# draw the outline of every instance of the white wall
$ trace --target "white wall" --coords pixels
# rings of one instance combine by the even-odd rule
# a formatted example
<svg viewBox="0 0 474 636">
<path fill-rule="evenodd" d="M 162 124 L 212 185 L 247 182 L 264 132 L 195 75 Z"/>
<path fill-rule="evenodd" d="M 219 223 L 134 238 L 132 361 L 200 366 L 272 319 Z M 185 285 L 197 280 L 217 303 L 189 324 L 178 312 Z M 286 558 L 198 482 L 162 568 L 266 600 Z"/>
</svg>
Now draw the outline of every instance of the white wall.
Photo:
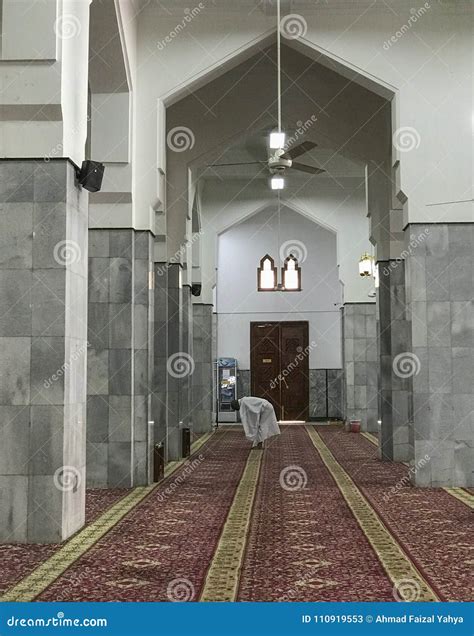
<svg viewBox="0 0 474 636">
<path fill-rule="evenodd" d="M 373 280 L 361 278 L 358 274 L 358 263 L 361 253 L 371 250 L 367 218 L 364 180 L 359 177 L 333 179 L 322 176 L 303 183 L 292 177 L 287 179 L 287 186 L 282 192 L 282 202 L 302 212 L 323 226 L 333 230 L 336 234 L 337 256 L 337 264 L 339 268 L 339 279 L 344 283 L 344 302 L 369 302 L 368 293 L 373 287 Z M 212 302 L 212 287 L 215 283 L 216 253 L 216 236 L 226 228 L 242 220 L 249 215 L 275 201 L 275 195 L 269 189 L 265 180 L 245 188 L 241 180 L 228 180 L 223 182 L 216 180 L 206 180 L 201 203 L 203 229 L 201 241 L 203 302 Z"/>
<path fill-rule="evenodd" d="M 280 233 L 278 229 L 278 207 L 274 204 L 219 235 L 218 250 L 217 295 L 218 331 L 218 356 L 237 357 L 241 369 L 250 369 L 250 321 L 278 321 L 307 320 L 309 324 L 309 341 L 316 343 L 310 354 L 310 368 L 337 368 L 341 367 L 340 313 L 339 308 L 341 297 L 336 254 L 336 238 L 335 234 L 294 211 L 283 206 L 281 210 Z M 267 252 L 274 257 L 276 265 L 281 266 L 279 255 L 280 247 L 288 240 L 302 255 L 302 292 L 257 292 L 257 268 L 260 260 Z"/>
<path fill-rule="evenodd" d="M 0 103 L 4 111 L 0 127 L 0 157 L 69 157 L 79 165 L 83 160 L 87 130 L 87 94 L 89 19 L 89 0 L 22 0 L 9 0 L 3 4 L 4 11 L 2 28 L 3 58 L 9 61 L 0 67 Z"/>
</svg>

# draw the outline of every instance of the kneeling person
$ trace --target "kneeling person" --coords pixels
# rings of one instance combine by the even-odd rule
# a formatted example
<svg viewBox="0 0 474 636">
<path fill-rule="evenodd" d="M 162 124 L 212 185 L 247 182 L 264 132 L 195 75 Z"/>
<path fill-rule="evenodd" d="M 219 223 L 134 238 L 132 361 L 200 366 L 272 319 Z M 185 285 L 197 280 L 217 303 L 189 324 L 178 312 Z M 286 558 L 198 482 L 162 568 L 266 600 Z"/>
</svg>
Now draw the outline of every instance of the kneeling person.
<svg viewBox="0 0 474 636">
<path fill-rule="evenodd" d="M 280 434 L 280 431 L 274 409 L 271 403 L 265 399 L 254 397 L 244 397 L 239 400 L 233 400 L 230 407 L 235 411 L 239 411 L 246 437 L 251 441 L 253 447 L 262 448 L 265 440 L 273 436 Z"/>
</svg>

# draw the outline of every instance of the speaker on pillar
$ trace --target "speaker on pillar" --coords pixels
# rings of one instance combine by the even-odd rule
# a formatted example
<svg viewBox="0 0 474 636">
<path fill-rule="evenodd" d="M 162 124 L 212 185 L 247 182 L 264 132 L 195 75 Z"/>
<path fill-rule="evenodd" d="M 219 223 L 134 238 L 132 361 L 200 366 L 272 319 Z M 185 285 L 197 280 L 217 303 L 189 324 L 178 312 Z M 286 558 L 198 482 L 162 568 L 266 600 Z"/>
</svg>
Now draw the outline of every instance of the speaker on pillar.
<svg viewBox="0 0 474 636">
<path fill-rule="evenodd" d="M 90 192 L 98 192 L 101 188 L 105 167 L 102 163 L 90 160 L 84 160 L 82 166 L 78 174 L 78 181 L 84 188 Z"/>
<path fill-rule="evenodd" d="M 193 283 L 191 287 L 191 292 L 193 296 L 200 296 L 201 294 L 202 287 L 201 283 Z"/>
</svg>

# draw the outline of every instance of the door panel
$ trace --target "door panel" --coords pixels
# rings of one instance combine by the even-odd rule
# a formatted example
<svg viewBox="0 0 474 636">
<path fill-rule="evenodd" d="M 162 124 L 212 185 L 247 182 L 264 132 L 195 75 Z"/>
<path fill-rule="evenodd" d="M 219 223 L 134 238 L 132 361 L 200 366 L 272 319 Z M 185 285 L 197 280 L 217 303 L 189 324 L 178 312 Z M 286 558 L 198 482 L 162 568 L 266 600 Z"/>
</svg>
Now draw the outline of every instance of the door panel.
<svg viewBox="0 0 474 636">
<path fill-rule="evenodd" d="M 283 410 L 282 418 L 286 420 L 308 420 L 309 412 L 308 396 L 309 392 L 309 370 L 308 341 L 308 323 L 302 322 L 286 322 L 281 324 L 281 367 L 282 371 L 281 394 L 281 402 Z"/>
<path fill-rule="evenodd" d="M 251 323 L 251 373 L 252 395 L 266 399 L 273 405 L 278 419 L 280 419 L 281 406 L 280 401 L 280 389 L 277 380 L 280 370 L 280 336 L 278 323 Z"/>
<path fill-rule="evenodd" d="M 307 420 L 309 413 L 309 372 L 308 343 L 308 322 L 291 322 L 251 323 L 251 379 L 252 395 L 267 399 L 273 404 L 278 419 L 289 420 Z"/>
</svg>

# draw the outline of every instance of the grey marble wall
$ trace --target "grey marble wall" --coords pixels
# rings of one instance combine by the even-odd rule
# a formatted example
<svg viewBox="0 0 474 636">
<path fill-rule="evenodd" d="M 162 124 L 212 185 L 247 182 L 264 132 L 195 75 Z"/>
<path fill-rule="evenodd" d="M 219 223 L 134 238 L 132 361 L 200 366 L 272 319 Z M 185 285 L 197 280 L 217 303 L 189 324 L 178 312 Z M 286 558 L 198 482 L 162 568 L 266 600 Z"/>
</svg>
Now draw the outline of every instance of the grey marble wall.
<svg viewBox="0 0 474 636">
<path fill-rule="evenodd" d="M 383 459 L 402 462 L 409 461 L 413 456 L 413 444 L 410 438 L 412 402 L 411 377 L 410 370 L 412 365 L 410 324 L 407 315 L 405 276 L 405 262 L 401 259 L 378 262 L 379 280 L 379 287 L 377 295 L 378 329 L 378 349 L 380 357 L 379 376 L 379 411 L 381 423 L 381 455 Z"/>
<path fill-rule="evenodd" d="M 0 160 L 0 531 L 0 542 L 56 543 L 66 539 L 83 525 L 85 510 L 85 463 L 87 312 L 87 193 L 76 185 L 74 167 L 64 159 L 47 162 Z"/>
<path fill-rule="evenodd" d="M 318 419 L 322 418 L 335 419 L 343 419 L 344 408 L 343 403 L 343 374 L 342 369 L 310 369 L 309 374 L 309 394 L 310 406 L 309 411 L 311 419 Z"/>
<path fill-rule="evenodd" d="M 406 230 L 408 256 L 406 260 L 407 302 L 411 324 L 412 355 L 416 356 L 412 381 L 413 390 L 414 450 L 414 483 L 423 486 L 448 486 L 473 487 L 474 446 L 474 309 L 473 265 L 474 254 L 474 223 L 411 225 Z M 412 237 L 418 237 L 424 233 L 426 239 L 415 241 Z M 422 463 L 424 456 L 430 457 L 429 461 Z"/>
<path fill-rule="evenodd" d="M 149 454 L 151 441 L 148 437 L 148 422 L 150 418 L 150 377 L 153 355 L 151 337 L 151 321 L 153 317 L 153 293 L 150 285 L 152 238 L 150 232 L 137 232 L 132 229 L 89 229 L 89 276 L 88 335 L 90 345 L 88 355 L 88 390 L 87 413 L 88 420 L 87 451 L 87 480 L 90 487 L 128 487 L 147 484 L 149 480 Z"/>
<path fill-rule="evenodd" d="M 194 432 L 200 434 L 212 430 L 212 415 L 213 405 L 212 401 L 213 387 L 212 342 L 212 305 L 195 302 L 192 306 L 193 312 L 193 356 L 195 368 L 192 378 L 192 416 Z"/>
<path fill-rule="evenodd" d="M 309 409 L 310 419 L 327 418 L 342 419 L 343 415 L 343 373 L 341 369 L 309 369 Z M 245 370 L 239 369 L 239 373 L 237 387 L 237 392 L 238 398 L 251 395 L 251 385 L 250 370 Z"/>
<path fill-rule="evenodd" d="M 346 303 L 342 309 L 343 354 L 344 370 L 344 418 L 349 419 L 361 419 L 362 430 L 377 432 L 377 345 L 376 334 L 376 310 L 375 303 Z"/>
</svg>

